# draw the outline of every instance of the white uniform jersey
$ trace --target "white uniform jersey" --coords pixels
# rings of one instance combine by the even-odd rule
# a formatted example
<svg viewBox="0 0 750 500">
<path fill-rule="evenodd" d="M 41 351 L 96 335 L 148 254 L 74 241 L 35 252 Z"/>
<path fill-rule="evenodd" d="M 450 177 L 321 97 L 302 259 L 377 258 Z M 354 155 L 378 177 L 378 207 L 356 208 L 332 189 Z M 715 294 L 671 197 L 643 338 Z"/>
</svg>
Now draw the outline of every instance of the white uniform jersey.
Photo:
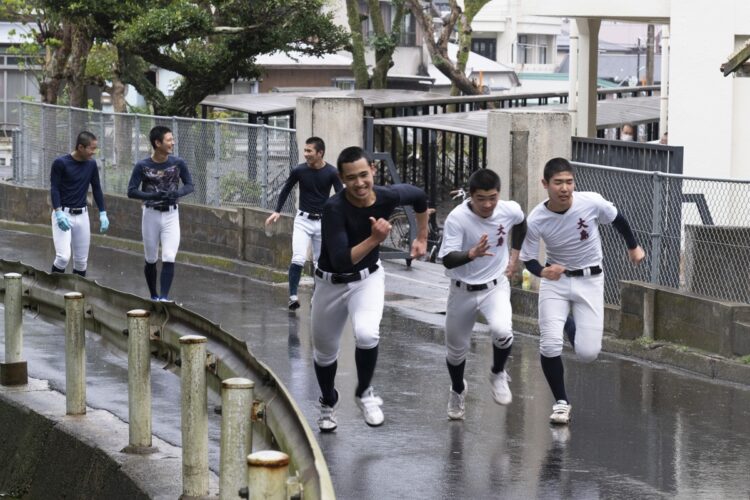
<svg viewBox="0 0 750 500">
<path fill-rule="evenodd" d="M 563 265 L 567 270 L 575 270 L 601 264 L 603 256 L 598 225 L 611 223 L 617 215 L 616 207 L 596 192 L 574 192 L 572 206 L 563 214 L 553 212 L 545 205 L 546 201 L 541 203 L 532 210 L 527 220 L 527 231 L 519 259 L 526 261 L 539 258 L 540 240 L 544 240 L 546 246 L 546 263 Z M 544 267 L 545 261 L 539 261 Z"/>
<path fill-rule="evenodd" d="M 490 247 L 489 251 L 493 256 L 479 257 L 467 264 L 446 270 L 446 276 L 470 284 L 484 284 L 502 276 L 508 264 L 508 240 L 511 228 L 524 220 L 524 214 L 519 204 L 514 201 L 499 201 L 491 217 L 484 218 L 474 213 L 469 206 L 470 200 L 466 200 L 451 211 L 445 222 L 443 230 L 443 241 L 439 254 L 441 258 L 454 251 L 464 252 L 469 250 L 478 243 L 483 234 L 488 234 Z"/>
</svg>

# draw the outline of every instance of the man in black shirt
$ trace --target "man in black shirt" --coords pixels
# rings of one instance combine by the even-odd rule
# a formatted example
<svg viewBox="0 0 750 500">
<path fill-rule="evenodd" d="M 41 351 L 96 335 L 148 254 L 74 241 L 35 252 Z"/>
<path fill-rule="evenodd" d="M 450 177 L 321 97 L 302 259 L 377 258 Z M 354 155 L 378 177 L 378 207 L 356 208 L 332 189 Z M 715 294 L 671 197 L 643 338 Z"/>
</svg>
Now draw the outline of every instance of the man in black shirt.
<svg viewBox="0 0 750 500">
<path fill-rule="evenodd" d="M 354 146 L 343 150 L 337 160 L 338 172 L 345 189 L 332 197 L 323 206 L 322 231 L 322 248 L 315 274 L 315 286 L 311 310 L 314 368 L 321 391 L 321 413 L 318 423 L 322 432 L 332 432 L 337 426 L 335 411 L 339 401 L 339 394 L 334 385 L 340 340 L 346 320 L 350 316 L 355 338 L 355 360 L 357 369 L 358 383 L 355 393 L 355 401 L 362 412 L 366 423 L 372 427 L 383 424 L 382 399 L 375 395 L 371 383 L 378 355 L 379 329 L 384 303 L 384 272 L 379 261 L 379 246 L 392 229 L 387 219 L 398 205 L 412 205 L 417 213 L 418 233 L 412 245 L 411 258 L 419 258 L 425 254 L 427 234 L 427 197 L 423 190 L 405 183 L 386 187 L 374 185 L 375 166 L 367 153 L 361 148 Z"/>
<path fill-rule="evenodd" d="M 295 217 L 292 242 L 293 253 L 288 275 L 289 285 L 289 310 L 295 310 L 300 307 L 297 295 L 298 286 L 310 243 L 313 245 L 313 264 L 317 265 L 321 244 L 321 217 L 323 205 L 330 195 L 331 187 L 337 192 L 342 190 L 343 186 L 338 176 L 336 168 L 323 160 L 325 149 L 324 141 L 318 137 L 311 137 L 306 140 L 304 151 L 305 162 L 298 165 L 292 170 L 279 195 L 275 211 L 265 221 L 266 226 L 274 223 L 279 219 L 281 211 L 294 185 L 299 182 L 300 188 L 299 209 Z"/>
</svg>

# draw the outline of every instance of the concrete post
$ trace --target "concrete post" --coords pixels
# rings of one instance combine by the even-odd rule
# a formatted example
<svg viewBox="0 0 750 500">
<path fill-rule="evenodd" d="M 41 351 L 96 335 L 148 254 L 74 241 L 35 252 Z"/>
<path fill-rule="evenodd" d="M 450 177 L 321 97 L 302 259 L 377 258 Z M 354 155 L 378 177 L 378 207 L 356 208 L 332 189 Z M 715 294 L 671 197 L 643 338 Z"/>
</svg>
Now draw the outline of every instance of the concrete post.
<svg viewBox="0 0 750 500">
<path fill-rule="evenodd" d="M 578 27 L 579 39 L 577 120 L 577 135 L 584 137 L 596 137 L 597 86 L 598 58 L 598 37 L 601 20 L 583 18 L 574 20 Z"/>
<path fill-rule="evenodd" d="M 660 94 L 660 115 L 659 130 L 661 135 L 668 131 L 668 115 L 669 93 L 670 50 L 670 42 L 669 25 L 662 25 L 661 40 L 661 71 Z"/>
<path fill-rule="evenodd" d="M 342 149 L 351 146 L 363 146 L 364 120 L 364 106 L 362 98 L 342 97 L 301 97 L 297 99 L 296 110 L 297 138 L 300 163 L 304 160 L 303 153 L 305 140 L 311 136 L 321 137 L 326 143 L 325 160 L 335 166 L 337 158 Z"/>
<path fill-rule="evenodd" d="M 571 116 L 571 135 L 577 136 L 577 120 L 578 98 L 578 66 L 579 36 L 576 22 L 570 22 L 569 47 L 569 83 L 568 106 L 568 110 Z"/>
<path fill-rule="evenodd" d="M 207 396 L 205 364 L 206 356 L 206 337 L 195 335 L 186 335 L 179 339 L 181 346 L 181 413 L 183 497 L 198 497 L 208 495 L 209 479 L 208 458 L 208 429 Z"/>
<path fill-rule="evenodd" d="M 64 295 L 65 301 L 65 344 L 66 366 L 66 415 L 82 415 L 86 413 L 85 331 L 84 318 L 84 295 L 78 292 L 69 292 Z"/>
<path fill-rule="evenodd" d="M 5 362 L 0 365 L 0 385 L 23 385 L 28 382 L 27 365 L 23 358 L 23 349 L 22 282 L 22 275 L 17 273 L 5 273 L 4 278 L 5 291 L 4 312 L 5 350 Z"/>
<path fill-rule="evenodd" d="M 128 312 L 128 390 L 129 416 L 129 444 L 123 451 L 127 453 L 135 453 L 142 454 L 155 452 L 156 448 L 152 447 L 152 421 L 151 404 L 150 349 L 149 312 L 141 309 L 136 309 Z"/>
<path fill-rule="evenodd" d="M 245 378 L 230 378 L 222 382 L 221 396 L 222 400 L 222 414 L 220 448 L 220 481 L 219 496 L 220 500 L 237 498 L 239 489 L 247 486 L 247 477 L 245 460 L 251 449 L 251 418 L 254 388 L 254 382 Z"/>
<path fill-rule="evenodd" d="M 289 457 L 285 453 L 272 450 L 265 450 L 251 454 L 247 457 L 248 473 L 247 477 L 249 496 L 249 500 L 286 500 L 286 485 L 288 473 Z"/>
</svg>

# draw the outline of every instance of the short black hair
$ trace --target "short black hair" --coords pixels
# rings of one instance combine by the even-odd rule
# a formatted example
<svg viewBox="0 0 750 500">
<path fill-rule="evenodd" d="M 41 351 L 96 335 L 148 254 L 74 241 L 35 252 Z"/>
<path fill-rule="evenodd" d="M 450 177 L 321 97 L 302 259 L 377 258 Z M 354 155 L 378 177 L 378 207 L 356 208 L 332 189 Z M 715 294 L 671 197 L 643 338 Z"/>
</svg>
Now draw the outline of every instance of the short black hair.
<svg viewBox="0 0 750 500">
<path fill-rule="evenodd" d="M 341 151 L 337 160 L 337 167 L 339 174 L 343 174 L 343 163 L 353 163 L 363 158 L 367 160 L 368 165 L 372 164 L 373 160 L 370 154 L 362 148 L 358 146 L 350 146 Z"/>
<path fill-rule="evenodd" d="M 324 141 L 319 137 L 313 136 L 306 139 L 305 143 L 306 145 L 310 144 L 314 146 L 316 152 L 325 152 L 325 145 Z"/>
<path fill-rule="evenodd" d="M 478 190 L 491 190 L 496 189 L 499 193 L 501 185 L 501 179 L 497 173 L 487 168 L 483 168 L 474 172 L 469 179 L 469 193 L 472 194 Z"/>
<path fill-rule="evenodd" d="M 558 174 L 562 172 L 569 172 L 574 175 L 575 173 L 575 169 L 567 159 L 561 157 L 557 157 L 548 161 L 545 165 L 543 174 L 544 180 L 548 182 L 553 176 Z"/>
<path fill-rule="evenodd" d="M 77 136 L 75 149 L 77 149 L 79 145 L 83 146 L 84 148 L 89 146 L 93 141 L 97 141 L 96 136 L 92 133 L 88 131 L 81 131 Z"/>
<path fill-rule="evenodd" d="M 149 137 L 150 142 L 153 148 L 156 148 L 156 141 L 163 142 L 164 136 L 168 133 L 172 133 L 172 130 L 168 127 L 160 125 L 157 125 L 150 130 Z"/>
</svg>

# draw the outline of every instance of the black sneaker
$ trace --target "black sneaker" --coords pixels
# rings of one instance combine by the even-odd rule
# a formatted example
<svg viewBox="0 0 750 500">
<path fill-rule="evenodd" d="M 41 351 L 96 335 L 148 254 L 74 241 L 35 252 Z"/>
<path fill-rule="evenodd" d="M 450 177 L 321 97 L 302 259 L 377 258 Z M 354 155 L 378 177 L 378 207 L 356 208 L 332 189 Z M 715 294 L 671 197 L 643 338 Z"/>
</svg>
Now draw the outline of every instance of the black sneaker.
<svg viewBox="0 0 750 500">
<path fill-rule="evenodd" d="M 293 311 L 299 308 L 300 304 L 296 295 L 294 295 L 289 297 L 288 309 Z"/>
</svg>

